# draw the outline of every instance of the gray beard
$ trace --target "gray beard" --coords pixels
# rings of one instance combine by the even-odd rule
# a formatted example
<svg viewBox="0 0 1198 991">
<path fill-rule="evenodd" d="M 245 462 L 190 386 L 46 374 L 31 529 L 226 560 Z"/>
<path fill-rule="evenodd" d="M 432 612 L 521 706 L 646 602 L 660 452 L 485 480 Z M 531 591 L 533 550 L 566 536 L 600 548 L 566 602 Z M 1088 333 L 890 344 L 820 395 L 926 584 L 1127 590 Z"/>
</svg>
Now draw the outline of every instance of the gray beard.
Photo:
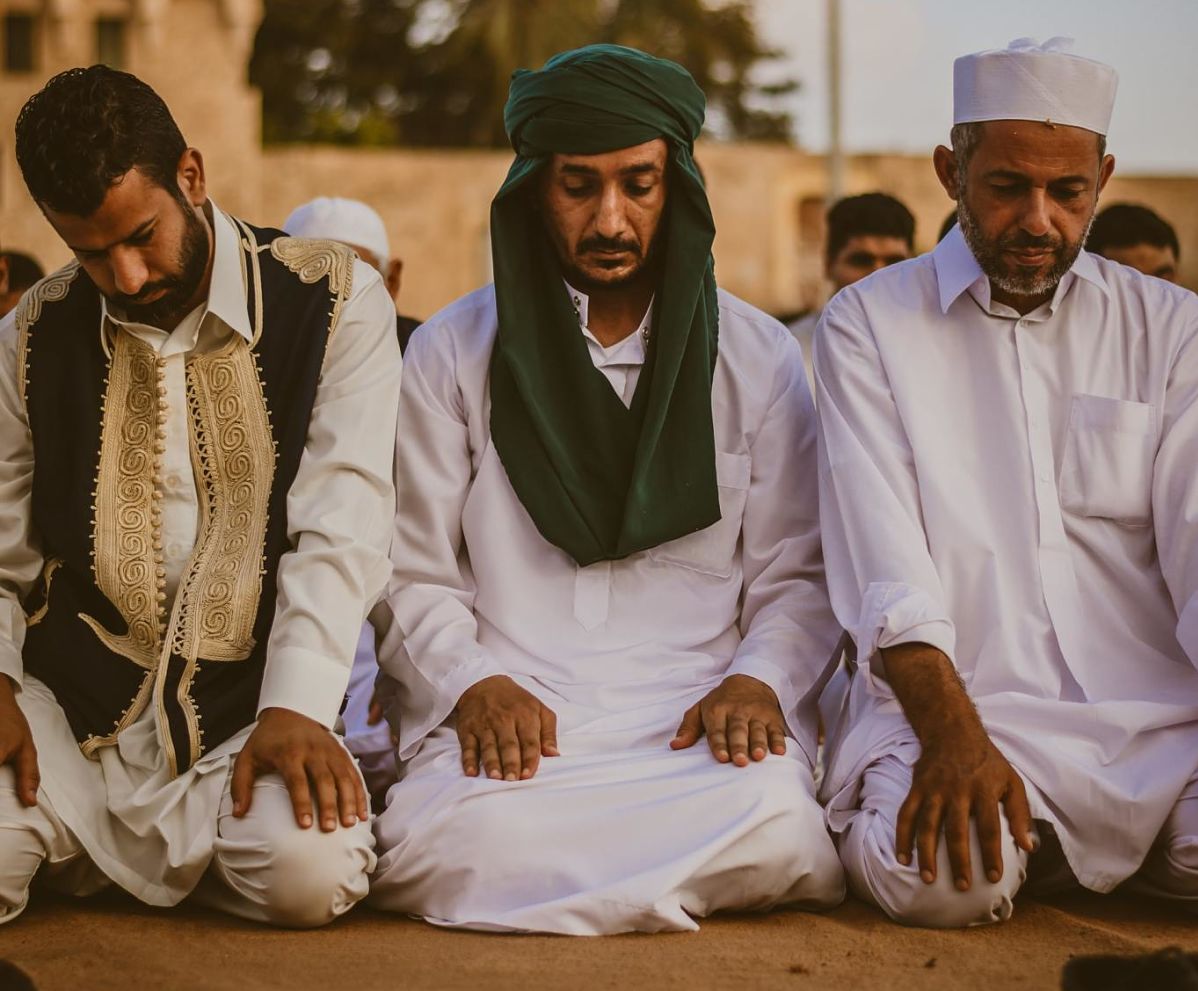
<svg viewBox="0 0 1198 991">
<path fill-rule="evenodd" d="M 1004 293 L 1015 296 L 1033 297 L 1050 294 L 1073 265 L 1088 237 L 1094 217 L 1093 212 L 1082 236 L 1075 244 L 1063 243 L 1056 249 L 1054 263 L 1047 272 L 1030 273 L 1026 275 L 1012 274 L 1003 267 L 1002 254 L 1005 244 L 985 237 L 976 218 L 967 207 L 963 190 L 957 206 L 958 221 L 967 244 L 991 283 Z"/>
</svg>

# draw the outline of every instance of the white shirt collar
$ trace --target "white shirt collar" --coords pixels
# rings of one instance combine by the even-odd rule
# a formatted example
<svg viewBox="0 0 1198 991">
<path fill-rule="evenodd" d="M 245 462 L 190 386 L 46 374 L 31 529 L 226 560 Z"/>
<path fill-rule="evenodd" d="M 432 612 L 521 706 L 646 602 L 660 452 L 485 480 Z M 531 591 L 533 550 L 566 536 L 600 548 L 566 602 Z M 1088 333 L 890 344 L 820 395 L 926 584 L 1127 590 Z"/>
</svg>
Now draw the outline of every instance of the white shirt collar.
<svg viewBox="0 0 1198 991">
<path fill-rule="evenodd" d="M 956 226 L 941 240 L 932 253 L 937 278 L 941 311 L 946 314 L 953 301 L 969 289 L 984 309 L 989 309 L 990 297 L 989 281 L 966 242 L 960 227 Z M 1076 278 L 1081 278 L 1093 284 L 1109 297 L 1110 290 L 1098 266 L 1090 254 L 1083 250 L 1058 285 L 1049 306 L 1050 311 L 1054 310 Z"/>
<path fill-rule="evenodd" d="M 647 355 L 647 340 L 651 326 L 655 297 L 651 300 L 635 332 L 608 347 L 604 347 L 588 328 L 589 296 L 563 280 L 575 311 L 578 316 L 580 329 L 588 344 L 598 367 L 610 364 L 643 364 Z"/>
<path fill-rule="evenodd" d="M 204 312 L 217 318 L 229 328 L 249 341 L 254 340 L 247 304 L 239 235 L 231 220 L 210 200 L 214 241 L 214 256 L 207 300 L 201 306 Z M 184 342 L 188 349 L 194 348 L 202 320 L 189 320 L 185 318 L 179 328 L 191 336 L 190 342 Z M 124 326 L 130 326 L 130 322 L 119 317 L 110 310 L 107 299 L 102 297 L 102 318 Z"/>
</svg>

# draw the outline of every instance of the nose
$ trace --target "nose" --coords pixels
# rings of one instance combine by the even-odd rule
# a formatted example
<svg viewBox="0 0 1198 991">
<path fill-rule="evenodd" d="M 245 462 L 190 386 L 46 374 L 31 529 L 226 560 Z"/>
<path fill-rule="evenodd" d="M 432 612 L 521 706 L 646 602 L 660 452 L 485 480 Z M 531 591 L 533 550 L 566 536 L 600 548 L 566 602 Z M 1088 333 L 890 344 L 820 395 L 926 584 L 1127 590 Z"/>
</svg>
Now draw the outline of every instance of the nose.
<svg viewBox="0 0 1198 991">
<path fill-rule="evenodd" d="M 601 196 L 595 221 L 596 232 L 603 237 L 611 239 L 619 237 L 625 230 L 624 198 L 619 187 L 616 183 L 606 185 Z"/>
<path fill-rule="evenodd" d="M 118 246 L 112 249 L 109 258 L 109 262 L 115 289 L 123 295 L 134 296 L 139 292 L 148 280 L 148 270 L 139 252 Z"/>
<path fill-rule="evenodd" d="M 1049 215 L 1047 191 L 1039 189 L 1032 189 L 1028 195 L 1020 224 L 1024 231 L 1035 238 L 1049 233 L 1051 229 L 1051 223 Z"/>
</svg>

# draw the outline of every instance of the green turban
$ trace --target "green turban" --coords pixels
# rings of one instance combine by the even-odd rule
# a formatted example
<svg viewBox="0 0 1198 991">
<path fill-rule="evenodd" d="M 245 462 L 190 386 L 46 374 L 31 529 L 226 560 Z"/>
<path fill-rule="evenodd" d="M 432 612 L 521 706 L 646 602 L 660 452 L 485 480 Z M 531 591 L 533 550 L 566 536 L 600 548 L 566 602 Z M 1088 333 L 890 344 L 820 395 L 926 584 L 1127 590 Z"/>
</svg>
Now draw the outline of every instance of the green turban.
<svg viewBox="0 0 1198 991">
<path fill-rule="evenodd" d="M 710 392 L 717 355 L 718 310 L 711 247 L 715 230 L 703 182 L 693 158 L 693 145 L 704 120 L 705 97 L 688 72 L 678 65 L 623 46 L 595 45 L 554 56 L 541 70 L 515 72 L 505 112 L 505 126 L 517 156 L 490 210 L 499 331 L 490 367 L 492 438 L 513 488 L 542 535 L 581 565 L 618 559 L 710 526 L 720 519 Z M 591 360 L 563 279 L 562 269 L 525 185 L 555 154 L 599 154 L 638 145 L 661 137 L 668 144 L 667 204 L 657 236 L 662 240 L 650 346 L 630 408 L 626 407 Z"/>
</svg>

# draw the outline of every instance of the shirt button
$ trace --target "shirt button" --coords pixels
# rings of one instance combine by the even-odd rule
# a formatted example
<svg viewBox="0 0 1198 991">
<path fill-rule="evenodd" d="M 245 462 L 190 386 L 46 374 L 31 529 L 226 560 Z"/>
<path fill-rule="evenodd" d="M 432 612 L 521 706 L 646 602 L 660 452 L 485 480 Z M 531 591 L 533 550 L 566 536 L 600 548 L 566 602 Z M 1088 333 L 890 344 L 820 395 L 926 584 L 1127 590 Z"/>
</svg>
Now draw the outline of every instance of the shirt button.
<svg viewBox="0 0 1198 991">
<path fill-rule="evenodd" d="M 181 476 L 176 473 L 171 473 L 164 479 L 166 487 L 176 492 L 182 490 L 183 486 L 183 482 Z"/>
<path fill-rule="evenodd" d="M 173 558 L 180 558 L 186 553 L 187 549 L 181 542 L 173 542 L 168 545 L 166 549 L 168 557 Z"/>
</svg>

